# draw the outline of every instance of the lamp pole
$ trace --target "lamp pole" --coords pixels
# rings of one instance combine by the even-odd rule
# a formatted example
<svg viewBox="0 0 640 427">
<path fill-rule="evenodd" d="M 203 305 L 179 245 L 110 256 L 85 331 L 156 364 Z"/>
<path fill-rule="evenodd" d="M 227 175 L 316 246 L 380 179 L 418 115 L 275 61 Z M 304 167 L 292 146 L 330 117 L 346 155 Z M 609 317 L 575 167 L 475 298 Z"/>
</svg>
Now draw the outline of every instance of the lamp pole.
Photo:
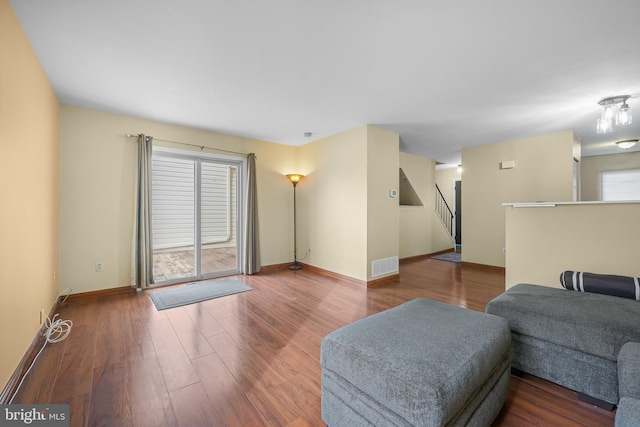
<svg viewBox="0 0 640 427">
<path fill-rule="evenodd" d="M 294 195 L 293 201 L 294 207 L 294 263 L 288 269 L 294 270 L 298 270 L 303 267 L 297 262 L 297 223 L 296 200 L 296 188 L 297 184 L 303 177 L 303 175 L 297 174 L 288 174 L 287 176 L 293 185 Z"/>
</svg>

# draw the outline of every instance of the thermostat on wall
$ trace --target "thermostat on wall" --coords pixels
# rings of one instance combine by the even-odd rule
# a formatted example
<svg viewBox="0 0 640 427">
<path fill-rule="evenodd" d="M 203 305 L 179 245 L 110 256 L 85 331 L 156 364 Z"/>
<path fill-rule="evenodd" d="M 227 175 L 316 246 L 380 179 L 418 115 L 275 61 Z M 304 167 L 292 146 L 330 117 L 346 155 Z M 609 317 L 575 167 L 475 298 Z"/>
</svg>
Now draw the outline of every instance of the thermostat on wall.
<svg viewBox="0 0 640 427">
<path fill-rule="evenodd" d="M 389 196 L 392 198 L 396 198 L 398 194 L 398 191 L 395 189 L 391 189 L 389 193 Z"/>
<path fill-rule="evenodd" d="M 504 161 L 500 163 L 500 169 L 510 169 L 515 168 L 515 161 Z"/>
</svg>

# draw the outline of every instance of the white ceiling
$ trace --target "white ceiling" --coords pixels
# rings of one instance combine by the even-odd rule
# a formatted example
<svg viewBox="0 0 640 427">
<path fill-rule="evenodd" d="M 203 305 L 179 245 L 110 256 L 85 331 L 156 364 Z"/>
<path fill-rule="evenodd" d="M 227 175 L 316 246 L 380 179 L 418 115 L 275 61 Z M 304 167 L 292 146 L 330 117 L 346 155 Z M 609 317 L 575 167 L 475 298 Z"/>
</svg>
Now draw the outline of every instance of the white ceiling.
<svg viewBox="0 0 640 427">
<path fill-rule="evenodd" d="M 10 2 L 62 103 L 297 146 L 368 123 L 399 133 L 401 150 L 447 163 L 458 163 L 462 148 L 574 129 L 583 141 L 583 156 L 619 152 L 613 141 L 640 137 L 640 39 L 638 35 L 640 0 L 462 0 L 456 1 L 406 0 L 11 0 Z M 613 134 L 597 135 L 594 127 L 601 108 L 596 103 L 605 96 L 632 94 L 629 104 L 637 116 L 633 125 L 616 128 Z M 312 138 L 303 138 L 303 132 L 313 132 Z"/>
</svg>

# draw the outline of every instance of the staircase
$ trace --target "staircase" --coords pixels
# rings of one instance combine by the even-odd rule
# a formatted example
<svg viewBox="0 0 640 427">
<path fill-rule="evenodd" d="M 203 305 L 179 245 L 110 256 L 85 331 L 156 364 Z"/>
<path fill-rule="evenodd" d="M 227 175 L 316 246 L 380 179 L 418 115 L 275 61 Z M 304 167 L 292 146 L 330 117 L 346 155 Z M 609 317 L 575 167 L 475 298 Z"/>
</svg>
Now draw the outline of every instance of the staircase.
<svg viewBox="0 0 640 427">
<path fill-rule="evenodd" d="M 448 205 L 444 197 L 437 184 L 435 184 L 436 191 L 435 198 L 435 211 L 438 217 L 445 228 L 454 245 L 454 248 L 457 248 L 455 238 L 455 228 L 454 215 L 452 211 Z"/>
</svg>

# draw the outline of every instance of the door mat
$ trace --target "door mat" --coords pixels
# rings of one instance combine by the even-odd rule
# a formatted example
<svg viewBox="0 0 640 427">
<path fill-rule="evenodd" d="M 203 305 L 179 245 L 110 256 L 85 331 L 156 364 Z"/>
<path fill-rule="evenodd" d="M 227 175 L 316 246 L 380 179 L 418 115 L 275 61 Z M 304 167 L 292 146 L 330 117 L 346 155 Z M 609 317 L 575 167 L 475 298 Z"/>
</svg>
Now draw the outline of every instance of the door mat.
<svg viewBox="0 0 640 427">
<path fill-rule="evenodd" d="M 190 284 L 180 288 L 163 291 L 157 291 L 149 294 L 158 311 L 191 304 L 234 294 L 252 290 L 252 288 L 241 282 L 235 279 L 226 279 L 220 280 L 201 282 L 194 284 Z"/>
</svg>

